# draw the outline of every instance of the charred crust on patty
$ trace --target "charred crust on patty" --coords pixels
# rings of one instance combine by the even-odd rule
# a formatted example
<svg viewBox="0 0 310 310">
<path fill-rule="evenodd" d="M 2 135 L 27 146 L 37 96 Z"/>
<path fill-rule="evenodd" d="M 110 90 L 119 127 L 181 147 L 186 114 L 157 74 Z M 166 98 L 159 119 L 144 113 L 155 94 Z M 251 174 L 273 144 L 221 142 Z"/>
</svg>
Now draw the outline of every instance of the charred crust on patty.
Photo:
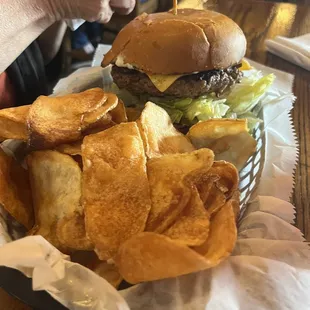
<svg viewBox="0 0 310 310">
<path fill-rule="evenodd" d="M 157 89 L 146 74 L 137 70 L 120 67 L 114 65 L 112 69 L 112 76 L 115 83 L 120 89 L 126 89 L 136 95 L 140 95 L 147 94 L 151 96 L 162 97 L 160 96 L 188 97 L 196 97 L 210 93 L 214 93 L 218 95 L 222 94 L 224 91 L 230 89 L 235 84 L 240 82 L 243 75 L 239 69 L 240 65 L 236 65 L 223 70 L 211 70 L 183 76 L 176 80 L 166 91 L 162 92 Z"/>
</svg>

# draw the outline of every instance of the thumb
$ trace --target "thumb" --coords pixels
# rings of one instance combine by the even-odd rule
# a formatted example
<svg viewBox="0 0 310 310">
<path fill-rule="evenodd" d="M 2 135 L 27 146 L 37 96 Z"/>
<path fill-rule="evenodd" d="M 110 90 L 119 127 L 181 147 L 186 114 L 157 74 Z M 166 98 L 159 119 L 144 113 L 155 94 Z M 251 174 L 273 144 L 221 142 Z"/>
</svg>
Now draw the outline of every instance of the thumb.
<svg viewBox="0 0 310 310">
<path fill-rule="evenodd" d="M 114 11 L 122 15 L 126 15 L 132 12 L 135 6 L 136 2 L 136 0 L 110 0 L 110 5 Z"/>
<path fill-rule="evenodd" d="M 102 23 L 108 23 L 110 20 L 113 14 L 113 11 L 110 5 L 105 4 L 105 5 L 102 6 L 100 11 L 98 15 L 99 17 L 97 21 L 97 22 Z"/>
</svg>

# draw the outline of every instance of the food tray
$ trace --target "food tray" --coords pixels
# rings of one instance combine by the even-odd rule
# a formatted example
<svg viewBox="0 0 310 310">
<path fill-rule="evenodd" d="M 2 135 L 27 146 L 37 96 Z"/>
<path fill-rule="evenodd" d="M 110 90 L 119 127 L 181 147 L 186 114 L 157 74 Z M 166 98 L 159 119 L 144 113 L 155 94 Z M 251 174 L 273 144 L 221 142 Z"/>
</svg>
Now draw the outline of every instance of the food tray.
<svg viewBox="0 0 310 310">
<path fill-rule="evenodd" d="M 259 184 L 260 177 L 264 166 L 265 156 L 265 143 L 264 124 L 262 121 L 254 131 L 253 136 L 257 142 L 256 152 L 249 158 L 244 167 L 239 173 L 240 180 L 239 184 L 240 196 L 240 209 L 243 211 L 250 199 L 253 195 Z M 262 118 L 262 115 L 259 116 Z"/>
<path fill-rule="evenodd" d="M 18 271 L 16 270 L 4 267 L 0 267 L 0 277 L 4 280 L 0 282 L 0 286 L 13 295 L 36 309 L 65 309 L 65 307 L 56 302 L 51 296 L 44 291 L 32 291 L 31 280 L 27 278 Z M 265 142 L 264 125 L 262 122 L 254 132 L 253 135 L 257 142 L 257 150 L 247 162 L 244 167 L 240 172 L 240 182 L 239 186 L 240 194 L 240 201 L 241 215 L 244 211 L 247 203 L 255 194 L 255 191 L 258 187 L 261 174 L 263 169 L 265 156 Z M 10 223 L 7 227 L 8 233 L 13 240 L 19 239 L 17 238 L 21 236 L 20 226 L 13 222 L 9 221 L 6 223 Z M 104 84 L 111 83 L 110 72 L 102 70 L 109 74 L 103 74 L 106 79 Z M 84 90 L 77 87 L 73 92 L 78 92 Z M 15 283 L 20 283 L 17 290 Z M 263 118 L 261 114 L 259 118 Z"/>
</svg>

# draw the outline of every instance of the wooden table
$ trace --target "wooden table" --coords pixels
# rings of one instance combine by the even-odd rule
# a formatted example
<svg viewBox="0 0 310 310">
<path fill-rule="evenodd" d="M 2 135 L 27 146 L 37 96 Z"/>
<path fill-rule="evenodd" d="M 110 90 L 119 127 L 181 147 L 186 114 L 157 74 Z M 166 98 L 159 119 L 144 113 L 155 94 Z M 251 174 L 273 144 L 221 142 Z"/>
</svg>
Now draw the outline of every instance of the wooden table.
<svg viewBox="0 0 310 310">
<path fill-rule="evenodd" d="M 281 70 L 291 73 L 295 75 L 294 92 L 297 98 L 292 115 L 300 147 L 300 157 L 295 176 L 296 185 L 292 197 L 292 201 L 296 207 L 297 215 L 296 222 L 296 226 L 303 231 L 308 241 L 310 241 L 310 72 L 309 72 L 275 56 L 265 52 L 264 43 L 266 39 L 272 38 L 278 35 L 292 37 L 308 33 L 310 33 L 310 7 L 285 3 L 259 2 L 254 2 L 250 0 L 209 0 L 205 7 L 214 10 L 218 11 L 230 17 L 241 26 L 246 36 L 248 41 L 247 57 L 256 61 Z M 8 310 L 25 310 L 30 309 L 12 298 L 0 289 L 0 308 Z M 192 5 L 197 6 L 201 3 L 196 0 L 184 0 L 182 6 Z"/>
</svg>

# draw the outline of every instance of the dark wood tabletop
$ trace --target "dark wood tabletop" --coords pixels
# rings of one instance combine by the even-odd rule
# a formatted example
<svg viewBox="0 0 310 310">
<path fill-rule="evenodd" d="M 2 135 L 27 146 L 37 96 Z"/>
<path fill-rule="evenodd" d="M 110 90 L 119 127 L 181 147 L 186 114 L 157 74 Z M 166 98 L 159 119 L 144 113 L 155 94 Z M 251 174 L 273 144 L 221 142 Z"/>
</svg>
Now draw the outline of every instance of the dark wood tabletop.
<svg viewBox="0 0 310 310">
<path fill-rule="evenodd" d="M 272 38 L 278 35 L 289 37 L 294 37 L 308 33 L 310 33 L 310 5 L 297 5 L 293 4 L 245 0 L 222 0 L 212 1 L 207 2 L 205 7 L 222 13 L 233 19 L 242 29 L 246 35 L 248 44 L 246 56 L 251 59 L 271 67 L 287 72 L 291 73 L 295 76 L 293 92 L 297 97 L 292 114 L 294 124 L 299 144 L 299 160 L 295 175 L 295 189 L 292 195 L 292 202 L 296 208 L 296 225 L 304 234 L 307 240 L 310 241 L 310 72 L 265 51 L 265 40 Z"/>
<path fill-rule="evenodd" d="M 296 225 L 305 235 L 308 241 L 310 241 L 310 72 L 303 69 L 265 51 L 265 40 L 280 35 L 289 37 L 293 37 L 308 33 L 310 33 L 310 6 L 296 4 L 268 2 L 247 0 L 209 0 L 205 7 L 222 13 L 230 17 L 243 29 L 248 41 L 247 57 L 263 64 L 291 73 L 295 75 L 294 92 L 297 98 L 292 114 L 300 148 L 299 152 L 300 156 L 295 175 L 295 189 L 292 195 L 292 201 L 296 208 L 297 214 L 296 221 Z M 13 310 L 30 309 L 16 301 L 0 289 L 0 301 L 1 309 Z M 199 0 L 184 0 L 183 2 L 194 6 L 198 4 Z"/>
</svg>

